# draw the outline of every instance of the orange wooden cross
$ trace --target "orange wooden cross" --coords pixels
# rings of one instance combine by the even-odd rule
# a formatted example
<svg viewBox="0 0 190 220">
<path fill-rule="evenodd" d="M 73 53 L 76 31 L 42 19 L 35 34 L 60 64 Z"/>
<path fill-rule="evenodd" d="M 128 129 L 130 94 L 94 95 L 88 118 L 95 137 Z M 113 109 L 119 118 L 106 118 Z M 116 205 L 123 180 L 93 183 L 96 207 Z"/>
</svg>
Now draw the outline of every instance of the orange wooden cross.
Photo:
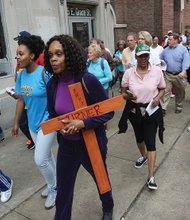
<svg viewBox="0 0 190 220">
<path fill-rule="evenodd" d="M 73 120 L 80 119 L 84 119 L 88 117 L 99 116 L 107 113 L 124 107 L 124 101 L 122 96 L 117 96 L 113 98 L 88 106 L 87 105 L 81 84 L 82 83 L 77 83 L 69 86 L 69 88 L 72 99 L 74 105 L 75 111 L 69 113 L 55 118 L 42 123 L 41 124 L 42 130 L 44 134 L 47 134 L 61 129 L 65 126 L 62 120 L 65 119 Z M 99 190 L 101 194 L 105 193 L 111 190 L 110 184 L 108 178 L 102 158 L 96 137 L 94 129 L 87 130 L 82 130 L 82 134 L 87 148 L 88 153 L 92 166 L 96 179 Z"/>
</svg>

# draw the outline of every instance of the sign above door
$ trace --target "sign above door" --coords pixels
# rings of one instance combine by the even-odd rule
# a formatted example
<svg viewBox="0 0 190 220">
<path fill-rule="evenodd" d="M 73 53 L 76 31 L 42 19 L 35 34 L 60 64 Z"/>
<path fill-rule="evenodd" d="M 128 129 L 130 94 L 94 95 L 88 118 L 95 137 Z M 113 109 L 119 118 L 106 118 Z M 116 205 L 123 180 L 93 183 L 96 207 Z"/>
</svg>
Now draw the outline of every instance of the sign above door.
<svg viewBox="0 0 190 220">
<path fill-rule="evenodd" d="M 76 6 L 68 6 L 68 11 L 67 9 L 68 16 L 72 16 L 85 17 L 92 17 L 92 8 L 85 7 L 79 6 L 80 7 Z"/>
</svg>

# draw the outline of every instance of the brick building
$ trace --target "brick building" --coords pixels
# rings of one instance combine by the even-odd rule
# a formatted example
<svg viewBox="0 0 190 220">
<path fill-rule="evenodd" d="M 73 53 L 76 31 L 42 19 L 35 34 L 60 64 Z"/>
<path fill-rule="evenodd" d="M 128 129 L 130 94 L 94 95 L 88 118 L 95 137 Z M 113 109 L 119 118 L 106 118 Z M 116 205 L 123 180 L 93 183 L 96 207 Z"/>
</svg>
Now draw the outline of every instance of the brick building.
<svg viewBox="0 0 190 220">
<path fill-rule="evenodd" d="M 116 18 L 117 23 L 126 23 L 128 28 L 121 28 L 115 29 L 115 42 L 119 39 L 125 39 L 126 33 L 129 32 L 138 32 L 141 30 L 148 30 L 151 34 L 155 34 L 162 38 L 166 33 L 167 35 L 168 30 L 172 30 L 176 32 L 180 32 L 184 33 L 186 29 L 190 29 L 190 0 L 145 0 L 141 1 L 137 0 L 110 0 L 111 4 L 115 12 Z"/>
<path fill-rule="evenodd" d="M 186 4 L 184 6 L 184 10 L 182 12 L 181 18 L 182 26 L 183 30 L 188 30 L 186 31 L 190 32 L 190 1 L 188 0 L 186 0 Z"/>
</svg>

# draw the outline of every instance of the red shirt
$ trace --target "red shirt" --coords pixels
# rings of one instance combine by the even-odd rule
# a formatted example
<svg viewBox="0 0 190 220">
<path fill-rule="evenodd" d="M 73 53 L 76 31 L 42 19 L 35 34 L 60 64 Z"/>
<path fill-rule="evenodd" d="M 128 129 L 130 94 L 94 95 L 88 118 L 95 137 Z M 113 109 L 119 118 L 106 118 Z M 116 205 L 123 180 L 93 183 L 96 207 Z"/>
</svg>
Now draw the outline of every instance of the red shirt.
<svg viewBox="0 0 190 220">
<path fill-rule="evenodd" d="M 41 53 L 38 58 L 35 62 L 36 64 L 44 66 L 44 53 Z"/>
</svg>

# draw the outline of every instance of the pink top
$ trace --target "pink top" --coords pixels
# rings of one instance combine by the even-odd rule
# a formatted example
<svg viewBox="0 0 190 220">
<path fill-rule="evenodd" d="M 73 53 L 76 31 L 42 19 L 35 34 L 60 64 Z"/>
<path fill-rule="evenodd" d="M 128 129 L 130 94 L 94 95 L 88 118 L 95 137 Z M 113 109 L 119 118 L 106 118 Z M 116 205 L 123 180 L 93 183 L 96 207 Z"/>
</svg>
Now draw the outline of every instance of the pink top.
<svg viewBox="0 0 190 220">
<path fill-rule="evenodd" d="M 139 76 L 136 70 L 137 67 L 134 67 L 127 70 L 125 72 L 122 79 L 122 87 L 128 87 L 128 88 L 137 98 L 138 99 L 133 102 L 140 103 L 144 103 L 142 104 L 148 103 L 155 97 L 158 95 L 158 89 L 164 89 L 166 86 L 164 78 L 163 73 L 160 68 L 160 67 L 152 65 L 149 64 L 148 71 L 145 75 L 143 79 Z"/>
</svg>

